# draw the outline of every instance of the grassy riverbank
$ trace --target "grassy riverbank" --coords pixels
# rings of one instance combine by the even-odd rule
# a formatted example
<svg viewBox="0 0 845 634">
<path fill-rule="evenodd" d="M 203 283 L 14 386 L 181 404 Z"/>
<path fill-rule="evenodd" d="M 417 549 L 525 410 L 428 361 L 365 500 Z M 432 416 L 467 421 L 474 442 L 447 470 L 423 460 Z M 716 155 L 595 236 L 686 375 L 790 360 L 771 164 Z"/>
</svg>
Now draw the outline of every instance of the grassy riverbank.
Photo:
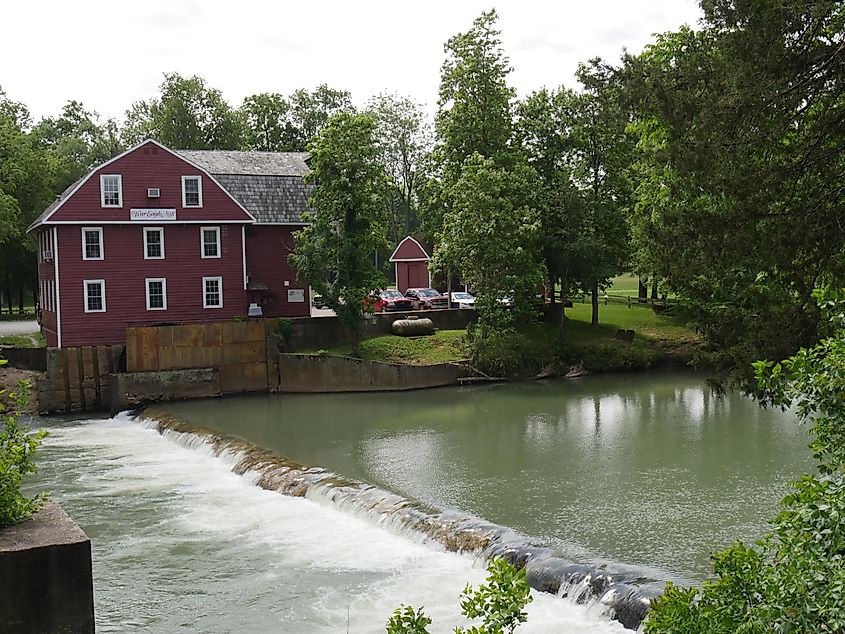
<svg viewBox="0 0 845 634">
<path fill-rule="evenodd" d="M 600 307 L 600 324 L 596 328 L 590 325 L 590 304 L 577 304 L 566 311 L 567 319 L 562 342 L 556 326 L 543 324 L 523 329 L 516 338 L 510 338 L 507 349 L 492 351 L 498 360 L 492 364 L 513 367 L 511 374 L 533 375 L 542 371 L 550 373 L 565 373 L 574 368 L 595 372 L 649 368 L 666 363 L 683 364 L 688 362 L 698 341 L 697 336 L 687 328 L 683 318 L 656 314 L 648 308 L 612 304 Z M 407 338 L 389 335 L 368 339 L 361 343 L 362 357 L 369 360 L 420 365 L 457 361 L 472 356 L 463 330 L 447 330 L 428 337 Z M 326 354 L 351 355 L 351 346 L 347 344 L 326 350 Z M 616 338 L 618 330 L 635 330 L 632 342 Z"/>
</svg>

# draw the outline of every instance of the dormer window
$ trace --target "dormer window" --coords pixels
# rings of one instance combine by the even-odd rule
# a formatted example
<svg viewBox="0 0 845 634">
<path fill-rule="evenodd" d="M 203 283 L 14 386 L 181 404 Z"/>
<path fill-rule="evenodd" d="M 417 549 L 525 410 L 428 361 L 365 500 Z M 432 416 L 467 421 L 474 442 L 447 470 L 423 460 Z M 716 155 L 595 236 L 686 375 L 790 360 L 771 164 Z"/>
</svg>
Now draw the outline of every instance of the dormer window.
<svg viewBox="0 0 845 634">
<path fill-rule="evenodd" d="M 101 192 L 101 204 L 103 208 L 113 207 L 117 208 L 122 207 L 122 175 L 107 175 L 105 174 L 100 176 Z"/>
<path fill-rule="evenodd" d="M 183 207 L 202 207 L 202 185 L 200 176 L 182 176 L 182 196 Z"/>
</svg>

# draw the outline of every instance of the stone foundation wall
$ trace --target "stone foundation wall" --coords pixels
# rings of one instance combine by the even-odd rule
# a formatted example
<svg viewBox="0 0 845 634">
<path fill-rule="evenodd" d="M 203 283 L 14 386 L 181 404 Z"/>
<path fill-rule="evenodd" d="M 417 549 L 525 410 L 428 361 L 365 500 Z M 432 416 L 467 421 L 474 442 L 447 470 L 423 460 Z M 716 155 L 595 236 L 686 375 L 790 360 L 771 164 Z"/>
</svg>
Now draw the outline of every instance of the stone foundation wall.
<svg viewBox="0 0 845 634">
<path fill-rule="evenodd" d="M 111 414 L 131 408 L 154 402 L 172 401 L 221 396 L 220 371 L 215 368 L 196 369 L 176 370 L 153 372 L 141 372 L 116 374 L 111 377 Z"/>
<path fill-rule="evenodd" d="M 123 361 L 124 346 L 110 346 L 69 347 L 65 348 L 48 348 L 46 354 L 46 376 L 39 378 L 36 383 L 39 412 L 43 414 L 100 411 L 107 409 L 111 400 L 110 389 L 110 375 L 120 372 Z"/>
</svg>

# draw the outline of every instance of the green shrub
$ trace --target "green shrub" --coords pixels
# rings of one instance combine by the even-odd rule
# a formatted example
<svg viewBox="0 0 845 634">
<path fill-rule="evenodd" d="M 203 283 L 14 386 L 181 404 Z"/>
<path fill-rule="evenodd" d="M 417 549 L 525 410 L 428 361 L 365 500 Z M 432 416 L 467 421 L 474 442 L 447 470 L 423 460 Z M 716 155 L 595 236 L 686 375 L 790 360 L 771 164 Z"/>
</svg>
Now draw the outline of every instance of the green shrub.
<svg viewBox="0 0 845 634">
<path fill-rule="evenodd" d="M 482 625 L 469 628 L 455 627 L 454 634 L 510 634 L 521 624 L 527 620 L 527 614 L 524 610 L 525 606 L 533 600 L 524 569 L 518 570 L 505 559 L 498 558 L 491 561 L 487 569 L 488 575 L 485 582 L 476 591 L 469 585 L 463 590 L 461 604 L 462 614 L 470 619 L 482 618 Z M 422 606 L 417 610 L 408 606 L 399 606 L 387 622 L 387 634 L 428 634 L 427 626 L 433 621 L 424 614 Z"/>
<path fill-rule="evenodd" d="M 18 426 L 18 411 L 27 403 L 29 387 L 27 381 L 21 381 L 13 392 L 8 394 L 0 390 L 0 422 L 3 426 L 0 432 L 0 528 L 18 523 L 28 518 L 43 505 L 45 497 L 42 493 L 30 499 L 21 493 L 21 484 L 25 476 L 35 473 L 37 469 L 34 460 L 36 451 L 45 435 L 45 432 L 32 433 Z M 6 363 L 0 359 L 0 365 Z"/>
<path fill-rule="evenodd" d="M 410 606 L 401 606 L 394 611 L 387 624 L 387 634 L 428 634 L 427 626 L 431 624 L 432 620 L 424 614 L 422 607 L 415 609 Z"/>
<path fill-rule="evenodd" d="M 581 343 L 565 343 L 560 345 L 557 356 L 557 365 L 563 369 L 575 365 L 581 365 L 586 370 L 592 372 L 602 372 L 647 369 L 652 367 L 662 359 L 664 353 L 658 348 L 636 340 L 629 342 L 609 340 L 605 341 L 592 341 Z"/>
<path fill-rule="evenodd" d="M 470 326 L 469 335 L 473 362 L 478 369 L 487 374 L 498 377 L 507 377 L 530 376 L 537 374 L 542 368 L 548 353 L 542 341 L 533 328 L 529 331 L 521 331 L 511 328 L 503 330 L 489 330 L 483 336 L 479 330 L 474 330 Z"/>
<path fill-rule="evenodd" d="M 280 352 L 286 352 L 290 351 L 290 343 L 293 331 L 293 325 L 290 319 L 284 318 L 279 318 L 275 328 L 269 332 L 276 344 L 277 348 Z"/>
</svg>

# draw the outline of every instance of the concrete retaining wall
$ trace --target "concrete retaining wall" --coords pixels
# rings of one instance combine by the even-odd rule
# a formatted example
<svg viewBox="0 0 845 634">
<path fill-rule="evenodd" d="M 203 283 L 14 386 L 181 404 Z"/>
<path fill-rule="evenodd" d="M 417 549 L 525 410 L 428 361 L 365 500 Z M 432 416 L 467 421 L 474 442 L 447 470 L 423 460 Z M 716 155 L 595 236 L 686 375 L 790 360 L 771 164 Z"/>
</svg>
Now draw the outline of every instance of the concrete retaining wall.
<svg viewBox="0 0 845 634">
<path fill-rule="evenodd" d="M 226 322 L 171 326 L 128 328 L 126 354 L 128 372 L 155 372 L 186 369 L 215 368 L 219 369 L 219 386 L 223 394 L 267 390 L 267 338 L 262 320 L 244 322 Z"/>
<path fill-rule="evenodd" d="M 46 365 L 47 375 L 38 379 L 36 385 L 39 412 L 43 414 L 97 411 L 108 409 L 110 401 L 110 376 L 121 370 L 124 347 L 117 345 L 61 348 L 48 348 L 46 352 Z"/>
<path fill-rule="evenodd" d="M 95 631 L 90 540 L 56 503 L 49 503 L 31 519 L 17 525 L 0 530 L 0 630 L 22 634 L 66 633 L 87 634 Z"/>
<path fill-rule="evenodd" d="M 128 373 L 116 374 L 111 377 L 111 414 L 152 402 L 169 401 L 215 397 L 221 395 L 220 378 L 219 371 L 215 368 L 176 370 L 169 371 Z"/>
<path fill-rule="evenodd" d="M 21 348 L 0 346 L 0 357 L 8 360 L 10 366 L 19 369 L 37 371 L 46 371 L 47 367 L 47 352 L 45 348 Z"/>
<path fill-rule="evenodd" d="M 468 367 L 454 364 L 441 364 L 425 366 L 399 365 L 341 357 L 317 355 L 291 354 L 280 354 L 279 359 L 279 375 L 277 391 L 284 392 L 315 393 L 365 391 L 397 391 L 453 385 L 458 384 L 458 379 L 472 374 Z"/>
</svg>

